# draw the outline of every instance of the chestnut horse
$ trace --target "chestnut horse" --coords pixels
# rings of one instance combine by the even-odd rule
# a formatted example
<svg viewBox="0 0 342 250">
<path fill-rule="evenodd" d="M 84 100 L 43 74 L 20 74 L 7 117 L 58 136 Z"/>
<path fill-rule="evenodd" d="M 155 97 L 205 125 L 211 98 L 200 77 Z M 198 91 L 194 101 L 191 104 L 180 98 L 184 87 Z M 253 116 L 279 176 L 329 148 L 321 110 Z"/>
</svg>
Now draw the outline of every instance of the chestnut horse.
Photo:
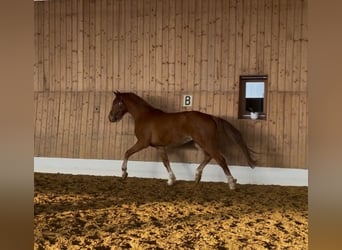
<svg viewBox="0 0 342 250">
<path fill-rule="evenodd" d="M 195 178 L 196 182 L 200 181 L 204 167 L 213 159 L 221 166 L 227 178 L 230 189 L 235 189 L 236 180 L 232 175 L 229 169 L 221 147 L 226 146 L 225 141 L 231 139 L 239 145 L 250 166 L 253 167 L 257 163 L 252 158 L 249 149 L 243 139 L 241 133 L 226 120 L 207 114 L 196 111 L 189 111 L 172 113 L 168 113 L 153 107 L 140 97 L 133 93 L 121 93 L 117 91 L 113 92 L 115 97 L 112 103 L 112 107 L 109 116 L 110 122 L 118 122 L 126 113 L 130 113 L 134 119 L 137 142 L 125 152 L 124 159 L 122 166 L 122 177 L 127 178 L 127 162 L 129 157 L 135 153 L 149 146 L 155 147 L 158 151 L 163 163 L 167 170 L 169 175 L 168 184 L 172 185 L 176 179 L 169 162 L 167 152 L 167 147 L 172 146 L 178 146 L 192 141 L 202 149 L 205 157 L 203 161 L 196 170 L 196 174 Z"/>
</svg>

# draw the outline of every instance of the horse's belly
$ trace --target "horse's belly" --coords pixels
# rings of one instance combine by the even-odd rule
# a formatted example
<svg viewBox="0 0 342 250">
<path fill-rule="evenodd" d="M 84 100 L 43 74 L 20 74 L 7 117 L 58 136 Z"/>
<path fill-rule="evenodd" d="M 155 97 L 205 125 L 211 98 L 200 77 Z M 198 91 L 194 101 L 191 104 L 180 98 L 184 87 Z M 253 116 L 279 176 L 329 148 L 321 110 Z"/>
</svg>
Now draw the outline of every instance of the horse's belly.
<svg viewBox="0 0 342 250">
<path fill-rule="evenodd" d="M 152 124 L 151 128 L 152 138 L 152 144 L 160 146 L 177 146 L 182 145 L 188 143 L 193 140 L 193 125 L 194 121 L 193 121 L 192 117 L 188 117 L 189 113 L 177 113 L 170 115 L 171 114 L 165 115 L 155 120 L 150 124 Z"/>
<path fill-rule="evenodd" d="M 174 138 L 173 138 L 172 142 L 170 144 L 174 146 L 182 145 L 192 141 L 193 140 L 192 137 L 188 136 L 182 136 L 184 137 Z"/>
<path fill-rule="evenodd" d="M 185 144 L 191 141 L 192 141 L 192 137 L 188 135 L 184 134 L 173 134 L 169 133 L 165 132 L 167 133 L 162 133 L 157 136 L 153 136 L 152 141 L 152 145 L 159 146 L 177 146 Z"/>
</svg>

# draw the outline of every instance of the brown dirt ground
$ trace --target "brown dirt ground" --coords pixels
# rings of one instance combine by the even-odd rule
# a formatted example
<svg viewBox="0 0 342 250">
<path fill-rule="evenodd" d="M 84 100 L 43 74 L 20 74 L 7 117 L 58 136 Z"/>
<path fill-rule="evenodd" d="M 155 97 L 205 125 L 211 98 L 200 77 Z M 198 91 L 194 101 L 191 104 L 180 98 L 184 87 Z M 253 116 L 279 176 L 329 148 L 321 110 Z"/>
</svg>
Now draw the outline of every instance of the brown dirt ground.
<svg viewBox="0 0 342 250">
<path fill-rule="evenodd" d="M 177 181 L 174 186 L 167 186 L 166 180 L 154 179 L 128 178 L 124 180 L 118 177 L 85 176 L 58 174 L 48 174 L 34 173 L 35 186 L 34 199 L 34 249 L 308 249 L 308 187 L 292 187 L 261 185 L 237 185 L 237 190 L 229 191 L 227 183 L 209 182 L 203 182 L 197 185 L 193 182 L 187 181 Z"/>
</svg>

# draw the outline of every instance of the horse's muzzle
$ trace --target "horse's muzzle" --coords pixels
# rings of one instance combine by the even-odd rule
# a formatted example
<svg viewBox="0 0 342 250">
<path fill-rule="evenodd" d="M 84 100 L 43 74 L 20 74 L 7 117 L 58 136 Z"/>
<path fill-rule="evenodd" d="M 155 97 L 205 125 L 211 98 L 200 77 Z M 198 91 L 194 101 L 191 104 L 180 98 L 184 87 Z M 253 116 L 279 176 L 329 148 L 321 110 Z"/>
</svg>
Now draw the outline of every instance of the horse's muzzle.
<svg viewBox="0 0 342 250">
<path fill-rule="evenodd" d="M 117 120 L 115 116 L 111 114 L 109 114 L 108 118 L 110 122 L 116 122 Z"/>
<path fill-rule="evenodd" d="M 115 115 L 111 113 L 110 113 L 108 117 L 110 122 L 117 122 L 121 120 L 122 116 L 121 114 L 117 113 Z"/>
</svg>

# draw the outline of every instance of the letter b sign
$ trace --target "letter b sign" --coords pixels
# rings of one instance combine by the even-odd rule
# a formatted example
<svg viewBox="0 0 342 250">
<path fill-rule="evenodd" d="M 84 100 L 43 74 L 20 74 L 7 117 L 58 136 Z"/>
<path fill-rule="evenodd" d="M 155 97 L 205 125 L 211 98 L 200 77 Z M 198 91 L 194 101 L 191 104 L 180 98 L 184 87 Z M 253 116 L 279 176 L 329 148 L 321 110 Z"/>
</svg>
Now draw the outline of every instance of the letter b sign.
<svg viewBox="0 0 342 250">
<path fill-rule="evenodd" d="M 183 98 L 183 106 L 186 107 L 192 106 L 192 96 L 190 95 L 184 95 Z"/>
</svg>

